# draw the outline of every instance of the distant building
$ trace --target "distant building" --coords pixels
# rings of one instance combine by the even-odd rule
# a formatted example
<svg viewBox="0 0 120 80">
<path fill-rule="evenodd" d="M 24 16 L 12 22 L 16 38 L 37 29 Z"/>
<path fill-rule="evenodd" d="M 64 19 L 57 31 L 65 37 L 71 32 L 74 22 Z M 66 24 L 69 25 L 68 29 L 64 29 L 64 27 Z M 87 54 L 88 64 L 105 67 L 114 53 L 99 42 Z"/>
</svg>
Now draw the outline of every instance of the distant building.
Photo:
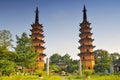
<svg viewBox="0 0 120 80">
<path fill-rule="evenodd" d="M 87 16 L 86 11 L 87 11 L 85 6 L 84 4 L 83 15 L 83 21 L 80 25 L 80 29 L 79 32 L 80 30 L 79 38 L 80 36 L 79 44 L 80 42 L 80 47 L 78 49 L 80 50 L 80 54 L 77 55 L 79 56 L 82 63 L 83 69 L 93 69 L 93 68 L 95 64 L 94 57 L 93 48 L 96 47 L 92 45 L 92 43 L 94 39 L 92 39 L 92 35 L 91 30 L 93 28 L 90 28 L 90 24 L 92 24 L 87 21 Z"/>
<path fill-rule="evenodd" d="M 57 64 L 60 68 L 65 69 L 68 65 L 66 64 L 68 63 L 60 60 L 59 61 Z"/>
<path fill-rule="evenodd" d="M 43 46 L 45 42 L 44 42 L 43 38 L 44 38 L 43 32 L 43 28 L 42 24 L 39 24 L 39 13 L 38 8 L 37 6 L 35 13 L 36 13 L 35 18 L 35 23 L 34 23 L 31 25 L 32 29 L 30 31 L 33 33 L 30 35 L 32 39 L 32 43 L 35 48 L 35 50 L 39 55 L 36 60 L 37 62 L 37 68 L 40 69 L 44 69 L 44 60 L 45 54 L 43 53 L 45 49 L 45 47 Z"/>
</svg>

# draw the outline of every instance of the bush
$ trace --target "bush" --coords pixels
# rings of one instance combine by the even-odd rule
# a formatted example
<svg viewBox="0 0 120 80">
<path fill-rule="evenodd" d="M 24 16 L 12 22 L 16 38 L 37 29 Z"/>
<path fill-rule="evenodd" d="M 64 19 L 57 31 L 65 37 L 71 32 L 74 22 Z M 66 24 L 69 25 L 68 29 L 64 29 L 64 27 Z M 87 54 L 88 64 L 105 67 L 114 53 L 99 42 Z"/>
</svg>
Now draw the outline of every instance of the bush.
<svg viewBox="0 0 120 80">
<path fill-rule="evenodd" d="M 15 69 L 16 66 L 14 62 L 6 60 L 0 60 L 0 71 L 2 75 L 11 75 L 9 74 L 14 73 L 16 68 Z"/>
<path fill-rule="evenodd" d="M 89 76 L 93 73 L 95 72 L 93 70 L 89 70 L 87 69 L 82 72 L 87 76 Z"/>
</svg>

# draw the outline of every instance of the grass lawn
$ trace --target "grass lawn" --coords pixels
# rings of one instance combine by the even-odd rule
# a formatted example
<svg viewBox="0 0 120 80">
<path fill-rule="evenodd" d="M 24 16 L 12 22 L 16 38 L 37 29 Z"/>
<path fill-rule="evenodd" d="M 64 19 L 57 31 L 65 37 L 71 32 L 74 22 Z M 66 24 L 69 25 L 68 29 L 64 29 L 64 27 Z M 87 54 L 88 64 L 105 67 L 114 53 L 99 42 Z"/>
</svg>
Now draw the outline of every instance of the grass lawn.
<svg viewBox="0 0 120 80">
<path fill-rule="evenodd" d="M 120 80 L 120 75 L 91 75 L 91 77 L 89 78 L 85 78 L 85 76 L 77 76 L 79 75 L 72 76 L 74 75 L 64 76 L 57 75 L 47 76 L 43 76 L 43 79 L 41 79 L 37 76 L 32 75 L 22 76 L 24 75 L 20 75 L 18 76 L 9 76 L 11 77 L 6 76 L 0 77 L 0 80 Z"/>
<path fill-rule="evenodd" d="M 69 76 L 65 77 L 68 79 L 66 80 L 120 80 L 120 75 L 91 75 L 90 78 L 86 78 L 85 76 Z"/>
<path fill-rule="evenodd" d="M 7 76 L 0 77 L 0 80 L 62 80 L 62 76 L 57 75 L 51 76 L 43 76 L 43 78 L 39 78 L 38 76 L 30 75 L 25 76 L 19 75 L 21 76 L 9 76 L 11 77 Z"/>
</svg>

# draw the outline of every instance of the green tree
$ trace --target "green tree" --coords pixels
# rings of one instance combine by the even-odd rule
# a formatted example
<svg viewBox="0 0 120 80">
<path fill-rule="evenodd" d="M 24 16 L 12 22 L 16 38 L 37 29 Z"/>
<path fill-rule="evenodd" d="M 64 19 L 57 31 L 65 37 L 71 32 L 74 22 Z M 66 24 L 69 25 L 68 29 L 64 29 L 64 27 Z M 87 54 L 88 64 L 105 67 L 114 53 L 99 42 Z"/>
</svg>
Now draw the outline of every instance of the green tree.
<svg viewBox="0 0 120 80">
<path fill-rule="evenodd" d="M 17 48 L 16 46 L 15 50 L 17 54 L 15 61 L 16 62 L 18 66 L 20 66 L 24 69 L 28 68 L 32 68 L 36 66 L 36 59 L 38 54 L 34 52 L 36 51 L 35 50 L 33 46 L 32 45 L 31 39 L 28 37 L 26 33 L 23 33 L 21 36 L 21 37 L 16 36 L 17 42 Z"/>
<path fill-rule="evenodd" d="M 0 46 L 0 60 L 7 60 L 15 62 L 13 61 L 16 59 L 16 55 L 18 55 L 14 52 L 10 51 L 6 48 L 2 46 Z"/>
<path fill-rule="evenodd" d="M 67 72 L 71 72 L 69 73 L 76 72 L 78 69 L 78 60 L 72 60 L 72 61 L 68 63 L 67 70 Z"/>
<path fill-rule="evenodd" d="M 51 60 L 51 66 L 53 67 L 51 69 L 53 69 L 53 71 L 56 71 L 56 72 L 60 70 L 65 70 L 66 72 L 71 72 L 72 73 L 72 72 L 75 72 L 76 70 L 78 70 L 78 60 L 72 60 L 72 58 L 70 57 L 70 55 L 67 53 L 65 55 L 62 56 L 56 53 L 56 54 L 54 54 L 50 57 L 50 60 Z M 59 66 L 61 64 L 61 67 Z M 59 67 L 60 69 L 57 69 Z M 62 65 L 64 65 L 63 67 Z M 59 65 L 58 64 L 59 63 Z M 65 65 L 66 64 L 66 65 Z M 53 66 L 52 66 L 53 65 Z M 56 66 L 55 66 L 56 65 Z M 57 71 L 56 70 L 57 70 Z"/>
<path fill-rule="evenodd" d="M 8 51 L 9 53 L 8 49 L 4 48 L 6 47 L 0 46 L 0 60 L 5 59 L 7 59 L 8 55 Z"/>
<path fill-rule="evenodd" d="M 95 72 L 102 72 L 102 74 L 105 70 L 109 70 L 110 65 L 112 62 L 112 60 L 110 54 L 109 55 L 108 51 L 100 49 L 101 50 L 98 50 L 94 51 L 95 55 L 95 67 L 94 65 Z"/>
<path fill-rule="evenodd" d="M 53 63 L 50 67 L 51 72 L 53 72 L 57 73 L 61 71 L 61 69 L 58 65 L 54 64 Z"/>
<path fill-rule="evenodd" d="M 2 74 L 3 75 L 10 75 L 10 74 L 15 72 L 16 70 L 16 64 L 14 62 L 7 60 L 0 60 L 0 71 Z"/>
<path fill-rule="evenodd" d="M 65 55 L 61 57 L 61 60 L 69 64 L 72 62 L 72 59 L 71 59 L 69 54 L 67 52 Z"/>
<path fill-rule="evenodd" d="M 2 46 L 0 46 L 0 71 L 2 74 L 3 75 L 8 75 L 14 72 L 15 72 L 16 68 L 16 65 L 14 61 L 15 59 L 15 53 L 10 51 L 6 48 Z"/>
<path fill-rule="evenodd" d="M 120 54 L 116 52 L 111 54 L 112 60 L 113 63 L 117 62 L 120 58 Z"/>
<path fill-rule="evenodd" d="M 58 53 L 54 53 L 56 54 L 53 54 L 50 58 L 51 63 L 53 64 L 57 64 L 59 61 L 60 59 L 61 61 L 61 55 L 58 54 Z"/>
<path fill-rule="evenodd" d="M 12 35 L 9 30 L 0 30 L 0 46 L 3 46 L 7 48 L 12 46 L 12 40 L 13 42 L 12 38 Z"/>
</svg>

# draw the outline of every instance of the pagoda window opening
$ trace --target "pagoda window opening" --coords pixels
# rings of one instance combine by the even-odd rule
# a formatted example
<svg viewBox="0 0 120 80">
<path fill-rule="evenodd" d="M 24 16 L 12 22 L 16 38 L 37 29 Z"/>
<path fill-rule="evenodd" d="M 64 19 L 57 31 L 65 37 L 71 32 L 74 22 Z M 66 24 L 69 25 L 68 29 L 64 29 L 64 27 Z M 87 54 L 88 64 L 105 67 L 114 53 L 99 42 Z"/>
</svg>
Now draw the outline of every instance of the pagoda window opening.
<svg viewBox="0 0 120 80">
<path fill-rule="evenodd" d="M 37 39 L 37 37 L 34 38 Z"/>
<path fill-rule="evenodd" d="M 89 52 L 89 49 L 87 49 L 87 52 Z"/>
<path fill-rule="evenodd" d="M 90 67 L 87 68 L 90 69 Z"/>
<path fill-rule="evenodd" d="M 40 43 L 39 46 L 41 46 Z"/>
<path fill-rule="evenodd" d="M 41 60 L 41 58 L 38 59 Z"/>
</svg>

